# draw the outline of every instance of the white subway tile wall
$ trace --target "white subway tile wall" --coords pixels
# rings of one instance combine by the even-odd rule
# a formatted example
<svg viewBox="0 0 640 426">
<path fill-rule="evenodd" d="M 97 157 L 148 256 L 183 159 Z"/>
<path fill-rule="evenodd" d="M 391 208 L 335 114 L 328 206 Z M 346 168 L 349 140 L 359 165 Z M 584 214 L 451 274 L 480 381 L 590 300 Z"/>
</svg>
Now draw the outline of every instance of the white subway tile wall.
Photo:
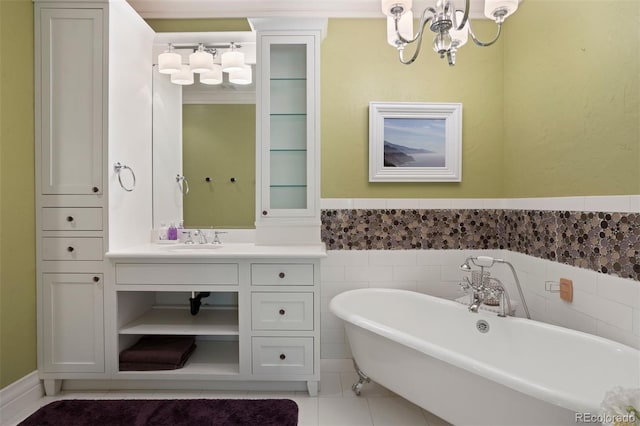
<svg viewBox="0 0 640 426">
<path fill-rule="evenodd" d="M 329 312 L 328 305 L 332 297 L 342 292 L 356 288 L 379 287 L 406 289 L 452 300 L 461 296 L 458 285 L 464 274 L 459 268 L 467 256 L 480 254 L 509 260 L 513 263 L 519 276 L 531 315 L 535 320 L 557 325 L 601 336 L 640 349 L 640 284 L 636 281 L 625 279 L 504 250 L 331 250 L 321 264 L 322 289 L 321 314 L 321 357 L 327 359 L 350 358 L 351 354 L 342 321 Z M 559 293 L 546 290 L 545 283 L 557 284 L 562 277 L 574 280 L 574 302 L 570 303 L 560 300 Z M 520 305 L 517 289 L 510 272 L 504 265 L 494 265 L 490 273 L 507 285 L 511 298 Z M 523 316 L 523 309 L 518 307 L 518 315 Z"/>
</svg>

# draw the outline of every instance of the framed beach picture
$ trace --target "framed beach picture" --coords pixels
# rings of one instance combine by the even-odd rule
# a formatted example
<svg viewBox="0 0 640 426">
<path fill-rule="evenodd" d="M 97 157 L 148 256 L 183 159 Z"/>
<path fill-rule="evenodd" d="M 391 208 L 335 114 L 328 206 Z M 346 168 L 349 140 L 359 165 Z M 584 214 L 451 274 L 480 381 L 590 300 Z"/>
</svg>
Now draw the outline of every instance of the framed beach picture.
<svg viewBox="0 0 640 426">
<path fill-rule="evenodd" d="M 369 182 L 461 182 L 462 138 L 462 103 L 413 103 L 369 102 Z"/>
</svg>

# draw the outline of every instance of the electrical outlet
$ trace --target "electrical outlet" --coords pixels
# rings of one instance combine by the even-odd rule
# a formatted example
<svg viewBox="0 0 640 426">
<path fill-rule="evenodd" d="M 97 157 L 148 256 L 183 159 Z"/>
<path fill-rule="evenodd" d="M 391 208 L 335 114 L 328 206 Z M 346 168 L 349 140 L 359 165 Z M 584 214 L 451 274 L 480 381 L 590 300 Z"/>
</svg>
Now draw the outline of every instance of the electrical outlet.
<svg viewBox="0 0 640 426">
<path fill-rule="evenodd" d="M 560 298 L 568 302 L 572 302 L 573 298 L 573 284 L 572 280 L 561 278 L 560 281 Z"/>
</svg>

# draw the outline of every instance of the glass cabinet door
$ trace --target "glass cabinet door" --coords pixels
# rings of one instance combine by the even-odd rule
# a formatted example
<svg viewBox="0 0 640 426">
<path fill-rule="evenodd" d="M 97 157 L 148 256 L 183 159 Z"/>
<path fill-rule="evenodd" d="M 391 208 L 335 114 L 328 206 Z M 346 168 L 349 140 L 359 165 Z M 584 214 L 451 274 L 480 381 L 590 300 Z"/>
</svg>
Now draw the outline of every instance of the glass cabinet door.
<svg viewBox="0 0 640 426">
<path fill-rule="evenodd" d="M 261 41 L 263 50 L 262 101 L 262 201 L 261 205 L 263 217 L 313 216 L 315 207 L 313 200 L 311 187 L 314 183 L 313 147 L 315 130 L 314 109 L 314 56 L 310 51 L 313 47 L 313 36 L 264 36 Z"/>
</svg>

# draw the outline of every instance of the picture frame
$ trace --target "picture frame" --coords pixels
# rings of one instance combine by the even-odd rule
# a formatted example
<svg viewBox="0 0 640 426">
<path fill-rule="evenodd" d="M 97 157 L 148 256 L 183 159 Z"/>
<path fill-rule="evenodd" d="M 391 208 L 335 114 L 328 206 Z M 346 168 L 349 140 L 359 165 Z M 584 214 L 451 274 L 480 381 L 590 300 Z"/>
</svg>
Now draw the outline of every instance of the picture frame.
<svg viewBox="0 0 640 426">
<path fill-rule="evenodd" d="M 374 102 L 369 102 L 369 182 L 460 182 L 462 178 L 461 172 L 462 156 L 462 103 Z"/>
</svg>

